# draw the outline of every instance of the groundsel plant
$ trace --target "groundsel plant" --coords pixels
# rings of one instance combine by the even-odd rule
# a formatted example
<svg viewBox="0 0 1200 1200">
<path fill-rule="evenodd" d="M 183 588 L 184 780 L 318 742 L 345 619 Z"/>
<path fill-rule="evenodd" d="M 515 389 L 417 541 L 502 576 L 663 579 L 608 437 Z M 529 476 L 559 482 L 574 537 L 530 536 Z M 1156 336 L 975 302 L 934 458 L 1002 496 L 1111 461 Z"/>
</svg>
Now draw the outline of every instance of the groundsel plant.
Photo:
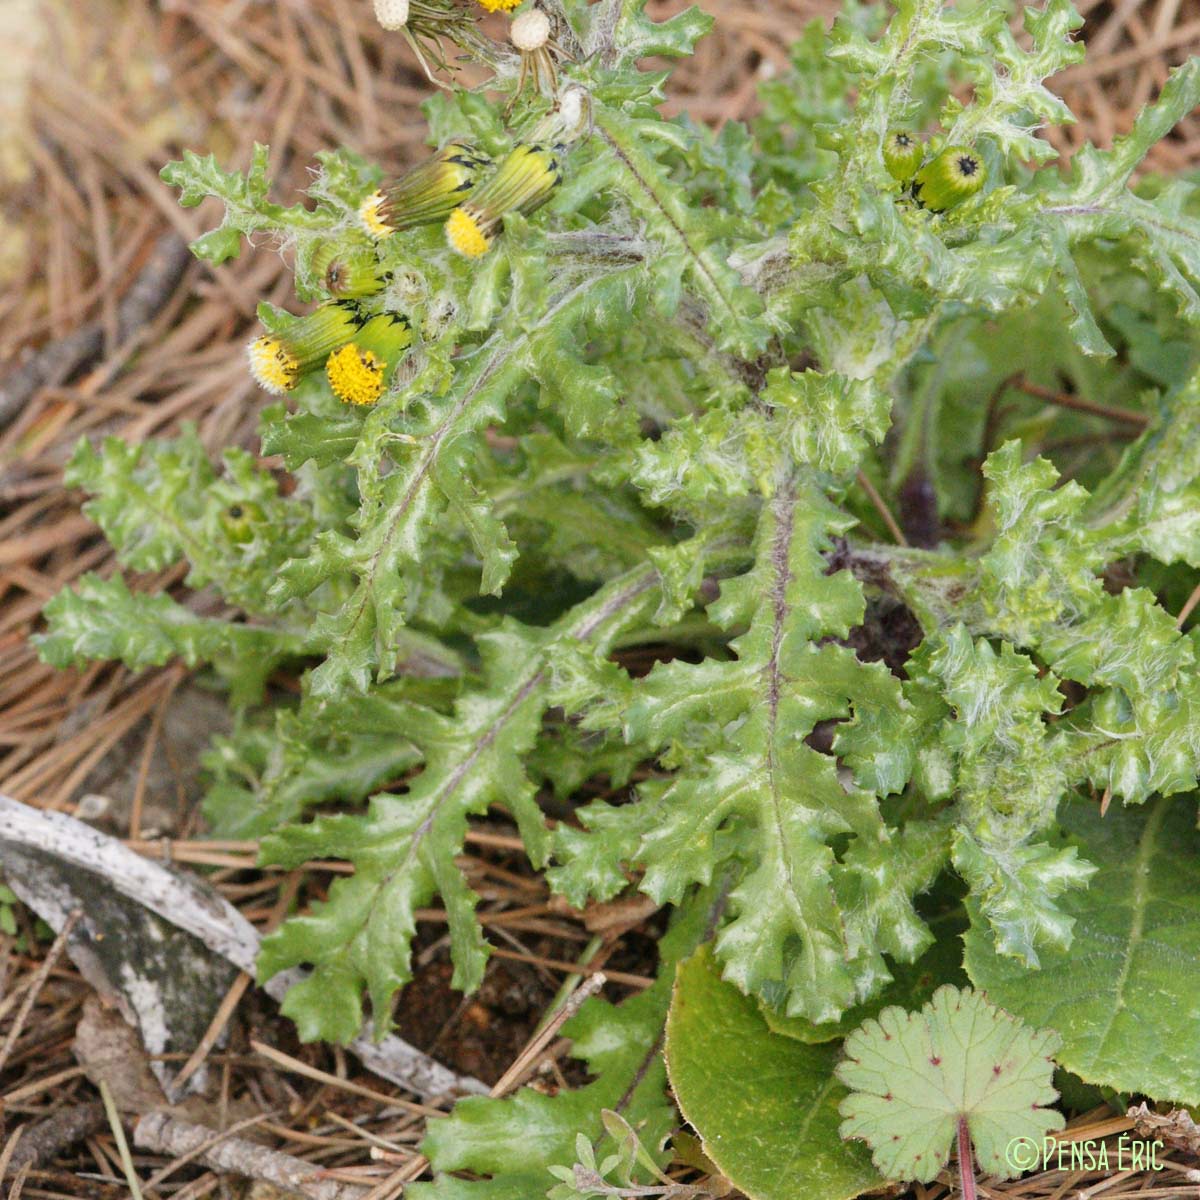
<svg viewBox="0 0 1200 1200">
<path fill-rule="evenodd" d="M 577 1093 L 467 1102 L 430 1137 L 434 1167 L 492 1176 L 498 1194 L 545 1194 L 545 1163 L 573 1164 L 577 1131 L 601 1137 L 600 1112 L 617 1108 L 655 1154 L 672 1122 L 656 1057 L 674 963 L 709 930 L 723 978 L 783 1018 L 833 1022 L 876 996 L 935 941 L 917 897 L 957 879 L 980 931 L 1024 970 L 1074 937 L 1062 903 L 1093 871 L 1055 819 L 1068 796 L 1120 806 L 1194 790 L 1200 756 L 1200 685 L 1191 624 L 1176 619 L 1200 568 L 1199 198 L 1195 180 L 1138 177 L 1147 150 L 1200 101 L 1199 64 L 1177 68 L 1127 134 L 1062 166 L 1040 130 L 1072 117 L 1044 80 L 1083 58 L 1068 0 L 1014 14 L 996 0 L 848 8 L 828 33 L 814 26 L 792 51 L 793 71 L 763 85 L 763 114 L 749 127 L 662 117 L 664 60 L 688 56 L 711 20 L 694 8 L 652 24 L 638 0 L 526 0 L 502 42 L 487 38 L 467 0 L 376 1 L 381 38 L 403 34 L 451 81 L 428 99 L 429 157 L 394 179 L 349 149 L 321 153 L 305 203 L 272 199 L 266 146 L 242 175 L 190 152 L 162 172 L 187 207 L 216 195 L 227 213 L 192 249 L 215 268 L 266 235 L 295 260 L 295 311 L 262 305 L 248 360 L 263 390 L 260 457 L 236 446 L 212 463 L 193 432 L 141 445 L 81 443 L 67 474 L 130 572 L 188 562 L 188 586 L 218 591 L 227 615 L 201 617 L 183 601 L 92 575 L 50 602 L 40 651 L 50 663 L 206 664 L 227 683 L 238 726 L 209 752 L 208 820 L 222 836 L 260 838 L 264 863 L 343 858 L 354 867 L 265 942 L 260 974 L 306 967 L 284 1006 L 306 1039 L 349 1040 L 368 1016 L 381 1034 L 410 972 L 416 910 L 439 898 L 447 914 L 456 988 L 478 988 L 490 954 L 458 856 L 472 816 L 506 814 L 553 889 L 577 907 L 637 888 L 676 911 L 657 986 L 621 1007 L 591 1000 L 571 1029 L 595 1080 Z M 604 795 L 554 823 L 543 814 L 550 794 L 572 805 L 585 781 L 604 781 Z M 461 54 L 493 71 L 474 91 L 453 83 Z M 525 1119 L 548 1131 L 534 1152 L 509 1134 Z M 271 685 L 279 670 L 301 679 L 300 697 Z"/>
</svg>

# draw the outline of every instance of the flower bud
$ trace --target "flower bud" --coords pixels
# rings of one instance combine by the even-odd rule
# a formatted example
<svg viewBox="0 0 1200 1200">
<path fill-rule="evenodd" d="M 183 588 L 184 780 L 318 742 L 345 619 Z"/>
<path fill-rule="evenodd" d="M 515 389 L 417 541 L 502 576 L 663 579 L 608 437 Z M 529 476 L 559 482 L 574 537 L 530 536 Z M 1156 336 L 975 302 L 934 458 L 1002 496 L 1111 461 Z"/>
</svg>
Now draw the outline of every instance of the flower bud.
<svg viewBox="0 0 1200 1200">
<path fill-rule="evenodd" d="M 481 173 L 491 163 L 485 154 L 462 142 L 451 142 L 438 153 L 367 198 L 359 210 L 360 223 L 375 238 L 380 239 L 398 231 L 443 221 L 472 189 Z"/>
<path fill-rule="evenodd" d="M 368 319 L 354 339 L 329 355 L 326 365 L 326 375 L 334 393 L 342 402 L 362 406 L 370 406 L 378 402 L 413 340 L 411 321 L 401 314 L 382 313 Z"/>
<path fill-rule="evenodd" d="M 886 169 L 892 177 L 902 183 L 907 183 L 914 177 L 921 165 L 924 154 L 923 145 L 914 133 L 906 129 L 895 129 L 888 132 L 882 147 L 883 158 Z"/>
<path fill-rule="evenodd" d="M 563 146 L 549 147 L 531 143 L 518 143 L 500 164 L 492 176 L 477 186 L 470 198 L 451 213 L 446 223 L 447 239 L 454 250 L 467 257 L 479 257 L 487 252 L 502 224 L 504 215 L 513 211 L 526 215 L 534 211 L 549 198 L 563 177 L 560 156 Z"/>
<path fill-rule="evenodd" d="M 986 167 L 980 155 L 972 149 L 959 146 L 948 146 L 918 171 L 912 184 L 912 195 L 918 204 L 936 213 L 952 208 L 980 190 L 986 181 L 987 174 Z"/>
<path fill-rule="evenodd" d="M 319 279 L 322 287 L 334 298 L 352 298 L 373 295 L 382 290 L 385 280 L 374 251 L 367 247 L 346 246 L 330 241 L 317 250 L 312 259 L 312 271 Z"/>
<path fill-rule="evenodd" d="M 260 505 L 251 501 L 239 501 L 233 503 L 218 515 L 221 525 L 230 540 L 238 544 L 244 544 L 253 540 L 256 526 L 261 528 L 266 520 L 266 514 Z"/>
<path fill-rule="evenodd" d="M 356 334 L 362 323 L 361 312 L 352 301 L 337 301 L 324 304 L 307 316 L 293 319 L 284 332 L 263 334 L 248 344 L 247 351 L 252 375 L 261 387 L 274 394 L 283 394 L 293 389 L 304 375 L 319 366 L 336 349 L 347 342 Z"/>
</svg>

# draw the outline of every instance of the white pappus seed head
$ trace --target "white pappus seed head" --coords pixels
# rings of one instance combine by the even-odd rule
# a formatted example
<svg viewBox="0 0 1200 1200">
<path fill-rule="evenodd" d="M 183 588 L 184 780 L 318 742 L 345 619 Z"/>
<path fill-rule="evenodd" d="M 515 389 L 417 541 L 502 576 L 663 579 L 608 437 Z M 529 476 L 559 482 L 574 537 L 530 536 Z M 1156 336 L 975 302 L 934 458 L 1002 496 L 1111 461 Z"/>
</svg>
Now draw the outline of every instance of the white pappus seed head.
<svg viewBox="0 0 1200 1200">
<path fill-rule="evenodd" d="M 572 139 L 578 136 L 586 118 L 585 109 L 588 93 L 582 86 L 574 85 L 565 89 L 560 96 L 558 104 L 558 124 L 564 135 Z"/>
<path fill-rule="evenodd" d="M 379 23 L 385 30 L 399 30 L 406 25 L 409 12 L 409 0 L 374 0 L 374 10 Z"/>
<path fill-rule="evenodd" d="M 543 48 L 550 37 L 550 22 L 546 14 L 539 9 L 534 8 L 520 14 L 512 21 L 510 28 L 510 40 L 517 49 L 524 52 L 531 52 Z"/>
</svg>

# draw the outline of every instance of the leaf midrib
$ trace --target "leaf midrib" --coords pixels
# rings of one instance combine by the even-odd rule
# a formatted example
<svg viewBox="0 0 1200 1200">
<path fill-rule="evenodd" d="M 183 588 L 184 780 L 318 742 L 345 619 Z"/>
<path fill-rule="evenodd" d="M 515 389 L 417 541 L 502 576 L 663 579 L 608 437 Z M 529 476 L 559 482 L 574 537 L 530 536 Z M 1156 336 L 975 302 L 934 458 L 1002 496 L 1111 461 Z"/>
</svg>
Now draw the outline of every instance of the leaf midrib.
<svg viewBox="0 0 1200 1200">
<path fill-rule="evenodd" d="M 1142 943 L 1145 926 L 1146 907 L 1150 899 L 1150 863 L 1169 804 L 1165 798 L 1160 798 L 1155 805 L 1143 829 L 1139 842 L 1138 854 L 1133 866 L 1133 882 L 1130 925 L 1123 961 L 1113 988 L 1113 1000 L 1108 1012 L 1108 1019 L 1096 1042 L 1096 1055 L 1102 1054 L 1119 1014 L 1125 1010 L 1124 991 L 1129 978 L 1135 953 Z"/>
</svg>

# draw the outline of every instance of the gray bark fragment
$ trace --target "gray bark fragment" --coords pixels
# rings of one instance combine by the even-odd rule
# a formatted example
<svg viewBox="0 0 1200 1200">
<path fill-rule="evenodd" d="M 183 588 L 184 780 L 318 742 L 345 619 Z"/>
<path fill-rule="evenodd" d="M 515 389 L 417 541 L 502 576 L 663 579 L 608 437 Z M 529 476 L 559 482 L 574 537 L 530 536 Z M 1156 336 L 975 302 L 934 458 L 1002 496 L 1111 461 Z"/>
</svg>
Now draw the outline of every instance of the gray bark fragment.
<svg viewBox="0 0 1200 1200">
<path fill-rule="evenodd" d="M 112 887 L 103 875 L 46 850 L 10 843 L 6 823 L 0 835 L 0 859 L 7 882 L 20 899 L 57 930 L 76 907 L 83 912 L 68 941 L 67 950 L 86 980 L 139 1031 L 147 1055 L 190 1054 L 206 1031 L 219 1004 L 236 977 L 237 968 L 213 954 L 203 942 Z M 178 1065 L 153 1060 L 150 1067 L 165 1090 Z M 205 1084 L 203 1068 L 189 1082 L 189 1090 L 202 1090 Z"/>
<path fill-rule="evenodd" d="M 153 992 L 158 998 L 200 990 L 215 998 L 191 1044 L 179 1047 L 184 1053 L 192 1050 L 233 979 L 232 973 L 222 964 L 222 986 L 204 987 L 208 976 L 216 974 L 209 951 L 237 969 L 254 975 L 259 946 L 258 932 L 233 906 L 199 880 L 147 859 L 114 839 L 65 814 L 36 809 L 0 794 L 0 868 L 16 894 L 54 928 L 60 929 L 70 911 L 82 907 L 85 915 L 68 944 L 68 951 L 89 983 L 138 1012 L 126 984 L 132 984 L 134 997 L 157 972 L 150 973 L 150 960 L 172 965 L 177 978 Z M 378 1075 L 427 1099 L 457 1093 L 487 1094 L 488 1088 L 480 1080 L 458 1075 L 398 1037 L 389 1035 L 377 1042 L 360 1037 L 347 1047 Z M 277 1001 L 305 974 L 294 969 L 275 976 L 262 986 Z M 145 1019 L 153 1037 L 172 1037 L 174 1031 L 165 1006 Z M 145 909 L 158 923 L 141 925 L 128 909 Z M 188 935 L 176 944 L 176 934 Z"/>
<path fill-rule="evenodd" d="M 293 1194 L 317 1200 L 362 1200 L 370 1189 L 363 1186 L 321 1178 L 319 1165 L 280 1152 L 269 1150 L 258 1143 L 235 1137 L 221 1138 L 217 1132 L 206 1127 L 175 1119 L 166 1113 L 157 1112 L 144 1115 L 134 1128 L 134 1143 L 137 1147 L 175 1159 L 193 1155 L 209 1167 L 268 1182 Z"/>
</svg>

